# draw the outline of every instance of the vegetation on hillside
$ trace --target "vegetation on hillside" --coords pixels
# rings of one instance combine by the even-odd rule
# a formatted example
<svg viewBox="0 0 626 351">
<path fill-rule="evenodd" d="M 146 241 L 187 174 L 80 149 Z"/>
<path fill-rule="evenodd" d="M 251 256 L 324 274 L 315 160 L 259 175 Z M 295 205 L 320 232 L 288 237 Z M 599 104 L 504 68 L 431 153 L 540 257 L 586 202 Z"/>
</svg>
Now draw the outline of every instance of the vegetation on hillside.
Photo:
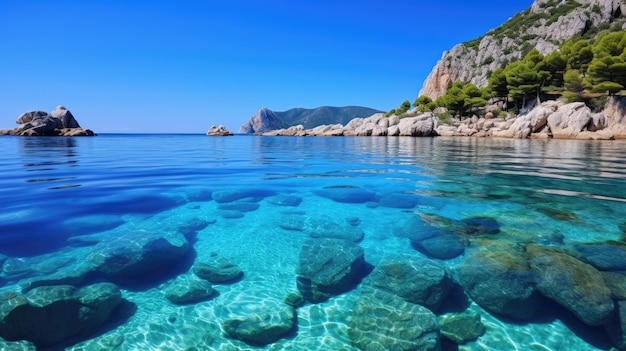
<svg viewBox="0 0 626 351">
<path fill-rule="evenodd" d="M 307 129 L 313 128 L 320 125 L 341 123 L 339 124 L 346 124 L 352 119 L 358 117 L 366 117 L 382 111 L 370 108 L 357 106 L 335 107 L 323 106 L 314 109 L 296 108 L 281 112 L 275 112 L 276 116 L 285 123 L 290 126 L 302 125 Z"/>
<path fill-rule="evenodd" d="M 545 56 L 535 49 L 528 52 L 522 59 L 495 70 L 489 77 L 488 86 L 481 89 L 470 83 L 456 82 L 450 84 L 445 94 L 435 101 L 423 96 L 418 97 L 413 104 L 417 111 L 423 112 L 432 111 L 437 107 L 444 107 L 450 115 L 459 116 L 472 115 L 490 102 L 495 103 L 500 102 L 502 107 L 515 112 L 525 109 L 529 101 L 534 100 L 538 101 L 563 97 L 570 102 L 583 101 L 596 108 L 602 103 L 598 97 L 620 94 L 626 87 L 626 30 L 612 32 L 605 32 L 593 39 L 585 39 L 580 36 L 566 42 L 558 49 Z M 409 101 L 405 101 L 399 108 L 387 113 L 401 115 Z"/>
</svg>

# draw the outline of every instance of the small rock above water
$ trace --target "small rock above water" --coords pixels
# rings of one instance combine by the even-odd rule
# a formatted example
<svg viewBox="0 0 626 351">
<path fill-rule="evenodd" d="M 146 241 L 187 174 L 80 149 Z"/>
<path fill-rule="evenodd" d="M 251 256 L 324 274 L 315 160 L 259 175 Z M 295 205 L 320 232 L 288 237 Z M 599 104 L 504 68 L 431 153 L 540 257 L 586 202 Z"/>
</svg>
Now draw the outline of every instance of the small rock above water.
<svg viewBox="0 0 626 351">
<path fill-rule="evenodd" d="M 96 135 L 92 130 L 81 127 L 68 109 L 59 105 L 49 114 L 44 111 L 31 111 L 24 113 L 17 118 L 16 123 L 22 126 L 12 129 L 8 129 L 0 130 L 0 135 L 37 136 L 92 136 Z"/>
<path fill-rule="evenodd" d="M 217 127 L 214 125 L 209 128 L 209 129 L 206 134 L 208 136 L 232 136 L 234 133 L 228 130 L 222 125 L 217 126 Z"/>
</svg>

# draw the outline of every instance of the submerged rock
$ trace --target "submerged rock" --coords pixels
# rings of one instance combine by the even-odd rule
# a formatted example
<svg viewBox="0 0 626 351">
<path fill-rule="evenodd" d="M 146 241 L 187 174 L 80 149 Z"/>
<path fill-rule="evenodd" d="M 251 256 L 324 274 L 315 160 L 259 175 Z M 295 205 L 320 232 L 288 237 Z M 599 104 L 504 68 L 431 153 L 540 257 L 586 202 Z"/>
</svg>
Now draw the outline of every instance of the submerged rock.
<svg viewBox="0 0 626 351">
<path fill-rule="evenodd" d="M 0 302 L 0 337 L 10 341 L 27 340 L 38 346 L 47 346 L 55 344 L 74 336 L 85 335 L 99 328 L 109 317 L 112 311 L 122 301 L 120 291 L 115 285 L 108 283 L 99 283 L 79 289 L 66 285 L 38 287 L 23 295 L 17 295 L 10 299 Z"/>
<path fill-rule="evenodd" d="M 179 276 L 165 286 L 164 291 L 163 291 L 166 298 L 173 303 L 178 304 L 185 304 L 207 300 L 216 295 L 216 291 L 208 281 L 187 276 Z"/>
<path fill-rule="evenodd" d="M 376 200 L 376 194 L 356 187 L 347 186 L 349 187 L 327 187 L 317 191 L 314 191 L 316 195 L 341 203 L 365 203 Z"/>
<path fill-rule="evenodd" d="M 605 328 L 610 338 L 613 343 L 618 349 L 622 351 L 626 351 L 626 301 L 616 301 L 616 311 L 615 315 L 610 322 L 606 324 Z"/>
<path fill-rule="evenodd" d="M 385 290 L 398 296 L 409 302 L 426 307 L 432 311 L 436 312 L 453 287 L 454 283 L 446 266 L 438 262 L 413 256 L 397 256 L 384 258 L 374 269 L 370 275 L 366 278 L 363 284 L 369 285 L 379 289 Z"/>
<path fill-rule="evenodd" d="M 440 235 L 419 241 L 412 241 L 412 246 L 421 252 L 432 258 L 446 260 L 456 258 L 464 253 L 466 247 L 469 243 L 467 239 L 452 233 L 444 233 Z"/>
<path fill-rule="evenodd" d="M 6 258 L 2 267 L 2 271 L 5 275 L 10 276 L 19 276 L 24 275 L 30 272 L 31 268 L 24 259 L 18 258 Z"/>
<path fill-rule="evenodd" d="M 242 270 L 236 265 L 232 263 L 226 258 L 219 256 L 215 253 L 212 253 L 210 258 L 208 261 L 195 263 L 192 268 L 193 273 L 197 276 L 212 283 L 216 283 L 233 282 L 240 279 L 244 274 Z"/>
<path fill-rule="evenodd" d="M 304 231 L 306 224 L 306 220 L 303 216 L 288 215 L 281 218 L 278 226 L 283 229 L 291 231 Z"/>
<path fill-rule="evenodd" d="M 279 300 L 270 298 L 265 298 L 261 301 L 257 302 L 240 302 L 232 303 L 221 308 L 221 314 L 226 315 L 225 319 L 221 323 L 222 328 L 227 337 L 238 339 L 251 344 L 263 346 L 275 342 L 294 328 L 295 322 L 295 312 L 292 306 L 286 304 Z"/>
<path fill-rule="evenodd" d="M 536 285 L 536 276 L 522 253 L 521 247 L 514 243 L 501 241 L 475 248 L 469 251 L 457 268 L 460 283 L 473 300 L 482 307 L 493 312 L 519 319 L 527 319 L 532 318 L 536 310 L 539 296 Z"/>
<path fill-rule="evenodd" d="M 440 230 L 444 230 L 462 236 L 485 236 L 498 234 L 500 231 L 500 226 L 496 219 L 489 217 L 473 217 L 457 220 L 448 218 L 432 213 L 420 214 L 421 220 L 427 225 Z M 427 237 L 423 237 L 424 240 Z"/>
<path fill-rule="evenodd" d="M 294 207 L 299 206 L 302 201 L 302 197 L 298 196 L 290 195 L 278 195 L 270 197 L 266 200 L 273 205 L 286 206 L 290 206 Z"/>
<path fill-rule="evenodd" d="M 601 244 L 579 244 L 574 246 L 574 248 L 581 256 L 581 260 L 592 265 L 597 268 L 604 271 L 617 271 L 626 272 L 626 245 L 615 243 L 603 243 Z"/>
<path fill-rule="evenodd" d="M 37 350 L 36 346 L 32 343 L 24 340 L 18 341 L 7 341 L 1 338 L 0 339 L 0 350 L 13 351 L 37 351 Z"/>
<path fill-rule="evenodd" d="M 177 231 L 157 233 L 143 231 L 125 232 L 125 233 L 98 243 L 92 248 L 85 259 L 87 263 L 96 271 L 103 273 L 111 278 L 125 280 L 137 278 L 145 279 L 147 273 L 158 272 L 161 267 L 168 267 L 182 260 L 190 250 L 190 244 L 183 234 Z"/>
<path fill-rule="evenodd" d="M 418 198 L 414 195 L 399 193 L 394 193 L 390 194 L 382 195 L 379 202 L 380 206 L 392 208 L 409 209 L 415 207 L 418 203 Z"/>
<path fill-rule="evenodd" d="M 257 202 L 269 196 L 273 196 L 275 194 L 269 191 L 254 189 L 236 189 L 232 190 L 225 190 L 217 191 L 213 192 L 212 196 L 213 200 L 220 204 L 228 203 L 244 199 L 248 202 Z"/>
<path fill-rule="evenodd" d="M 27 279 L 23 279 L 18 283 L 24 293 L 36 287 L 54 285 L 67 285 L 80 286 L 88 279 L 92 272 L 88 266 L 83 264 L 77 264 L 47 275 Z"/>
<path fill-rule="evenodd" d="M 314 217 L 308 218 L 304 221 L 303 231 L 308 234 L 312 238 L 332 238 L 346 240 L 354 242 L 360 242 L 364 237 L 364 233 L 361 229 L 349 224 L 338 223 L 329 217 Z"/>
<path fill-rule="evenodd" d="M 487 217 L 471 217 L 473 218 L 468 218 L 461 221 L 463 227 L 460 234 L 469 235 L 492 235 L 500 233 L 500 226 L 498 222 L 493 218 Z"/>
<path fill-rule="evenodd" d="M 113 229 L 125 223 L 126 222 L 117 215 L 90 215 L 88 216 L 82 216 L 74 218 L 70 218 L 64 221 L 63 222 L 63 227 L 68 230 L 70 236 L 74 236 L 97 233 Z"/>
<path fill-rule="evenodd" d="M 306 241 L 300 253 L 299 259 L 297 283 L 298 290 L 306 300 L 315 303 L 323 301 L 334 295 L 348 291 L 357 280 L 361 278 L 365 262 L 363 249 L 353 242 L 339 239 L 321 238 L 323 239 L 310 239 Z"/>
<path fill-rule="evenodd" d="M 407 238 L 411 240 L 411 245 L 417 250 L 432 258 L 441 259 L 451 259 L 460 256 L 465 252 L 465 248 L 469 243 L 468 239 L 455 233 L 455 232 L 448 229 L 457 229 L 460 231 L 462 227 L 453 225 L 451 220 L 439 216 L 431 215 L 424 215 L 420 216 L 415 216 L 408 220 L 397 232 L 399 236 Z M 427 218 L 426 222 L 422 217 Z M 450 228 L 445 227 L 449 224 Z M 430 224 L 428 221 L 434 221 Z"/>
<path fill-rule="evenodd" d="M 614 308 L 614 303 L 611 297 L 611 291 L 606 285 L 601 273 L 594 267 L 566 254 L 554 251 L 538 245 L 530 244 L 526 249 L 532 269 L 538 277 L 537 286 L 540 292 L 545 296 L 555 301 L 570 311 L 586 324 L 592 326 L 598 326 L 604 324 L 611 318 Z"/>
<path fill-rule="evenodd" d="M 353 344 L 362 350 L 371 350 L 378 351 L 389 350 L 408 351 L 412 350 L 429 351 L 435 351 L 440 350 L 440 339 L 439 328 L 436 315 L 423 306 L 411 303 L 393 294 L 375 289 L 363 289 L 362 295 L 358 299 L 351 311 L 351 315 L 348 324 L 348 335 Z"/>
<path fill-rule="evenodd" d="M 256 210 L 260 207 L 259 203 L 255 202 L 241 201 L 236 201 L 228 203 L 218 205 L 218 210 L 225 211 L 251 212 Z"/>
<path fill-rule="evenodd" d="M 296 308 L 304 306 L 306 302 L 302 296 L 300 294 L 296 293 L 290 293 L 284 298 L 284 302 L 288 305 L 292 306 L 292 307 Z"/>
<path fill-rule="evenodd" d="M 626 300 L 626 275 L 621 273 L 609 272 L 601 272 L 604 280 L 608 288 L 610 289 L 612 298 L 616 300 Z"/>
<path fill-rule="evenodd" d="M 479 314 L 470 315 L 456 314 L 450 314 L 439 317 L 439 324 L 442 335 L 457 344 L 463 344 L 477 339 L 485 333 L 486 329 L 482 322 Z"/>
</svg>

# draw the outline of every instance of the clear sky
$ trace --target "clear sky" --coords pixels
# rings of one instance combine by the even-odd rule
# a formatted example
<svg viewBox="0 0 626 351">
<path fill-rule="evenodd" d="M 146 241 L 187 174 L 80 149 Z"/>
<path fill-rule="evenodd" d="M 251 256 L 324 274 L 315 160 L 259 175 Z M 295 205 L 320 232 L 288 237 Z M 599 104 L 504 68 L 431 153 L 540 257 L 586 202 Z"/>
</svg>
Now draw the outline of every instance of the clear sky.
<svg viewBox="0 0 626 351">
<path fill-rule="evenodd" d="M 222 124 L 234 132 L 262 106 L 281 112 L 296 107 L 341 106 L 356 105 L 385 110 L 397 107 L 404 99 L 415 100 L 424 80 L 443 52 L 458 43 L 478 37 L 531 5 L 531 0 L 485 0 L 481 1 L 441 0 L 430 1 L 408 0 L 180 0 L 174 1 L 104 0 L 0 0 L 0 128 L 15 128 L 14 120 L 23 112 L 31 110 L 51 111 L 59 103 L 70 109 L 81 125 L 97 132 L 179 132 L 204 133 L 212 125 Z"/>
</svg>

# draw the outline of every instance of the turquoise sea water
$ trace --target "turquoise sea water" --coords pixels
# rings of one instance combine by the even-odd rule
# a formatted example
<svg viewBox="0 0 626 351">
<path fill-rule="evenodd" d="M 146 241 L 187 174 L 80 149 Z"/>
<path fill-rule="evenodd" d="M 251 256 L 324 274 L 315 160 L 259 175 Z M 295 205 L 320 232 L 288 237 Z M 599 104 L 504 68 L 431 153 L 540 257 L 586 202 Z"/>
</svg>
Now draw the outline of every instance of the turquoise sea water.
<svg viewBox="0 0 626 351">
<path fill-rule="evenodd" d="M 0 278 L 0 291 L 19 290 L 22 281 L 53 274 L 78 264 L 95 243 L 135 231 L 157 232 L 199 219 L 208 224 L 195 233 L 190 256 L 177 266 L 146 276 L 145 280 L 121 285 L 123 298 L 134 305 L 132 312 L 115 314 L 116 319 L 94 334 L 57 346 L 71 350 L 259 350 L 355 350 L 347 331 L 352 306 L 359 293 L 358 287 L 318 304 L 309 303 L 297 309 L 297 329 L 267 346 L 252 346 L 224 335 L 221 325 L 227 306 L 237 303 L 261 306 L 268 301 L 281 301 L 291 293 L 297 293 L 296 278 L 300 250 L 308 234 L 283 227 L 286 219 L 320 219 L 337 223 L 355 222 L 365 235 L 361 243 L 367 263 L 374 266 L 387 256 L 402 254 L 424 256 L 407 238 L 396 233 L 410 220 L 425 214 L 452 221 L 488 217 L 497 221 L 500 231 L 489 240 L 504 238 L 537 243 L 548 237 L 561 236 L 563 246 L 624 240 L 626 216 L 626 142 L 451 138 L 285 137 L 207 137 L 199 135 L 102 135 L 92 138 L 0 137 L 0 253 L 7 256 Z M 549 306 L 552 311 L 530 321 L 519 322 L 489 313 L 470 300 L 468 310 L 480 314 L 487 330 L 478 340 L 457 347 L 462 350 L 609 350 L 611 343 L 602 327 L 586 327 L 565 309 Z M 213 284 L 219 295 L 208 301 L 183 305 L 171 304 L 163 295 L 164 285 L 195 262 L 209 259 L 214 252 L 243 269 L 244 279 L 229 284 Z M 234 209 L 216 201 L 216 194 L 235 191 L 259 206 Z M 302 200 L 292 206 L 279 205 L 273 199 L 284 194 Z M 453 270 L 462 256 L 443 261 Z M 341 202 L 332 194 L 346 193 Z M 373 194 L 371 199 L 358 198 L 364 194 Z"/>
</svg>

